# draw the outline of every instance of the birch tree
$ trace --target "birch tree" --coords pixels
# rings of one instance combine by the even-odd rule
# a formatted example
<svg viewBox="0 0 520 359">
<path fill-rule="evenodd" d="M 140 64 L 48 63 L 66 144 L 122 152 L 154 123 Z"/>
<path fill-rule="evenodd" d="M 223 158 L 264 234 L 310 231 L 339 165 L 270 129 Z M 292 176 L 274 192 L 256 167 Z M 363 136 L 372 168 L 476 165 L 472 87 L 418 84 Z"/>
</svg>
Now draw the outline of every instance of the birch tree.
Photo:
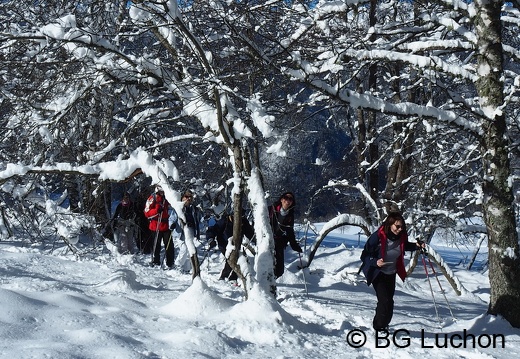
<svg viewBox="0 0 520 359">
<path fill-rule="evenodd" d="M 483 210 L 488 236 L 489 258 L 489 272 L 491 291 L 489 314 L 501 315 L 515 327 L 520 327 L 520 312 L 516 305 L 520 296 L 520 257 L 517 227 L 513 204 L 513 189 L 511 179 L 511 171 L 508 146 L 506 118 L 507 114 L 507 102 L 504 95 L 505 91 L 504 76 L 505 72 L 501 21 L 502 1 L 477 1 L 475 5 L 477 10 L 475 20 L 477 39 L 477 72 L 479 76 L 476 82 L 480 102 L 483 132 L 480 144 L 482 155 L 483 179 Z"/>
</svg>

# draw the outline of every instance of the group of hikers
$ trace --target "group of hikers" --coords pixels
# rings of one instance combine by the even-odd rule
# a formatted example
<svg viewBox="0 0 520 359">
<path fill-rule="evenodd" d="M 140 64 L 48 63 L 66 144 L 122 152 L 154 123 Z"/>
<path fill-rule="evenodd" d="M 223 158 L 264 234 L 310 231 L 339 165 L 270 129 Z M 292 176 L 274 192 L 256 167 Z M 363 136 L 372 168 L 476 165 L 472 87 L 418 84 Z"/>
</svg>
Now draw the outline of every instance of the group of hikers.
<svg viewBox="0 0 520 359">
<path fill-rule="evenodd" d="M 191 236 L 200 242 L 200 229 L 201 211 L 194 204 L 194 197 L 192 191 L 187 191 L 182 194 L 183 210 L 182 220 L 168 203 L 160 186 L 156 186 L 154 191 L 146 200 L 144 207 L 134 206 L 129 194 L 125 193 L 115 212 L 113 219 L 116 239 L 121 251 L 132 252 L 132 243 L 138 243 L 140 252 L 152 254 L 152 265 L 161 266 L 161 243 L 164 247 L 166 268 L 173 268 L 175 264 L 174 247 L 172 240 L 172 231 L 176 230 L 183 242 L 185 234 L 181 229 L 187 227 Z M 425 244 L 421 241 L 409 242 L 404 219 L 400 212 L 390 212 L 376 231 L 370 235 L 366 242 L 361 255 L 362 269 L 368 285 L 372 285 L 376 293 L 377 303 L 372 325 L 375 331 L 386 331 L 393 316 L 396 275 L 404 281 L 406 274 L 404 263 L 404 251 L 424 250 Z M 284 274 L 284 258 L 285 250 L 288 245 L 296 252 L 301 253 L 302 249 L 295 237 L 294 224 L 295 220 L 294 211 L 296 203 L 294 193 L 285 191 L 269 208 L 269 217 L 274 239 L 274 272 L 276 279 Z M 209 249 L 217 247 L 224 257 L 228 258 L 227 251 L 229 241 L 233 236 L 233 214 L 226 213 L 209 225 L 206 232 L 206 239 Z M 226 258 L 219 280 L 237 281 L 237 276 Z M 254 241 L 254 229 L 245 216 L 242 219 L 242 234 L 250 241 Z M 184 245 L 184 253 L 180 252 L 176 258 L 180 260 L 189 256 Z M 140 236 L 135 237 L 135 223 L 141 230 Z"/>
<path fill-rule="evenodd" d="M 164 248 L 164 255 L 165 269 L 178 268 L 185 271 L 189 270 L 190 262 L 186 245 L 184 245 L 186 227 L 191 236 L 200 243 L 200 232 L 202 212 L 194 203 L 194 194 L 189 190 L 183 193 L 181 197 L 183 215 L 179 216 L 166 199 L 163 190 L 160 186 L 155 186 L 153 193 L 149 195 L 143 203 L 142 199 L 134 202 L 128 192 L 124 193 L 120 202 L 117 206 L 112 221 L 114 239 L 120 253 L 133 253 L 151 254 L 152 258 L 151 266 L 162 266 L 161 255 Z M 276 278 L 280 277 L 284 272 L 284 253 L 288 243 L 295 252 L 301 253 L 302 249 L 296 240 L 294 228 L 294 214 L 295 200 L 293 192 L 284 192 L 269 209 L 269 215 L 275 241 L 274 255 L 275 259 L 274 270 Z M 207 250 L 216 248 L 227 258 L 226 253 L 228 246 L 228 242 L 233 236 L 233 214 L 225 213 L 220 218 L 210 221 L 206 232 Z M 218 279 L 233 281 L 238 279 L 227 259 Z M 242 233 L 249 241 L 254 243 L 254 231 L 252 225 L 244 215 L 242 219 Z M 177 237 L 179 252 L 175 257 L 175 250 L 174 237 Z"/>
<path fill-rule="evenodd" d="M 166 268 L 173 268 L 175 257 L 175 247 L 173 241 L 173 235 L 174 231 L 178 234 L 179 240 L 183 241 L 185 233 L 180 229 L 185 225 L 190 230 L 193 237 L 200 240 L 200 222 L 201 218 L 200 211 L 193 203 L 193 193 L 189 190 L 183 193 L 181 200 L 183 204 L 183 226 L 179 223 L 180 219 L 176 212 L 166 199 L 163 189 L 159 186 L 155 186 L 154 191 L 147 197 L 140 197 L 137 201 L 133 201 L 129 193 L 125 191 L 120 202 L 117 206 L 111 221 L 114 239 L 120 253 L 125 254 L 132 254 L 139 253 L 152 255 L 152 266 L 161 266 L 161 257 L 162 247 L 164 246 L 164 256 Z M 178 261 L 186 256 L 186 250 L 179 252 Z"/>
</svg>

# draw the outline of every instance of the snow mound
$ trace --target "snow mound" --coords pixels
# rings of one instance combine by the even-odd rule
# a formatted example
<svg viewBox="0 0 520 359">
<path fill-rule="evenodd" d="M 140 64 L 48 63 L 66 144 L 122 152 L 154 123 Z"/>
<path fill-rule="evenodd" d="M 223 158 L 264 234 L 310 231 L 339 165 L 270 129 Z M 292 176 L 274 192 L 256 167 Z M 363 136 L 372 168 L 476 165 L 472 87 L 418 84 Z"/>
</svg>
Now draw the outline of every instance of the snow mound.
<svg viewBox="0 0 520 359">
<path fill-rule="evenodd" d="M 134 271 L 125 269 L 119 269 L 112 274 L 108 279 L 101 283 L 94 286 L 102 289 L 106 291 L 124 292 L 131 291 L 137 291 L 143 287 L 136 279 L 136 275 Z"/>
<path fill-rule="evenodd" d="M 189 320 L 197 320 L 202 318 L 200 317 L 208 317 L 223 312 L 233 306 L 235 302 L 231 300 L 220 297 L 203 282 L 200 277 L 196 277 L 189 288 L 170 303 L 161 308 L 160 311 L 165 314 Z"/>
<path fill-rule="evenodd" d="M 298 342 L 297 338 L 294 334 L 294 327 L 302 324 L 282 309 L 277 301 L 272 297 L 261 293 L 261 291 L 256 287 L 250 291 L 248 300 L 237 304 L 231 308 L 227 314 L 227 320 L 221 324 L 222 326 L 221 330 L 225 331 L 228 336 L 260 345 L 279 345 Z"/>
</svg>

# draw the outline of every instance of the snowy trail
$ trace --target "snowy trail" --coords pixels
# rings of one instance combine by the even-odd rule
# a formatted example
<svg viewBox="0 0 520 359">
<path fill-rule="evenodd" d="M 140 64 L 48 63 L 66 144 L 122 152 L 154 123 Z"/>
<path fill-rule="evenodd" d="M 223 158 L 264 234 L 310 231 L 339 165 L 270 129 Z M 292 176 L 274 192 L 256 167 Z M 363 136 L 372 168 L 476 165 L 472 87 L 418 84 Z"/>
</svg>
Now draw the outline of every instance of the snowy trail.
<svg viewBox="0 0 520 359">
<path fill-rule="evenodd" d="M 320 249 L 310 269 L 297 272 L 298 258 L 288 251 L 286 273 L 279 280 L 279 303 L 243 302 L 241 288 L 217 279 L 222 265 L 222 257 L 217 254 L 211 255 L 202 266 L 202 281 L 192 282 L 191 275 L 148 267 L 149 256 L 117 256 L 105 250 L 101 256 L 78 260 L 72 255 L 51 255 L 37 248 L 20 247 L 18 242 L 0 242 L 0 303 L 4 309 L 0 313 L 0 357 L 63 358 L 244 358 L 381 358 L 397 355 L 401 358 L 415 358 L 434 355 L 439 358 L 509 358 L 519 354 L 520 332 L 501 319 L 485 316 L 489 289 L 486 276 L 476 271 L 469 272 L 458 267 L 454 270 L 472 293 L 458 297 L 441 277 L 441 282 L 456 318 L 452 319 L 442 295 L 432 282 L 443 326 L 441 331 L 434 311 L 428 282 L 418 267 L 404 285 L 397 285 L 395 312 L 391 327 L 399 336 L 377 339 L 370 326 L 376 302 L 372 287 L 367 287 L 362 276 L 357 276 L 359 249 L 341 247 Z M 438 346 L 454 335 L 465 332 L 484 340 L 494 334 L 503 334 L 506 348 L 485 348 L 481 344 L 461 346 L 460 340 L 442 347 Z M 358 334 L 355 342 L 347 341 L 351 333 Z M 357 348 L 361 335 L 365 335 L 365 344 Z M 280 306 L 277 314 L 271 306 Z"/>
</svg>

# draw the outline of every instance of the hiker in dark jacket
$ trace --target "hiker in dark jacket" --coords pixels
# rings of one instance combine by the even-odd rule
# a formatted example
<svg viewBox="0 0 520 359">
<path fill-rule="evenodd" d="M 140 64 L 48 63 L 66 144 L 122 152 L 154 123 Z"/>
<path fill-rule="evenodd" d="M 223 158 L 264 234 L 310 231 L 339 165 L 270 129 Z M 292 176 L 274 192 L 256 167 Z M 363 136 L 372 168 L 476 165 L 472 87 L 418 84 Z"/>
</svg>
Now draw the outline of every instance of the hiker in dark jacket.
<svg viewBox="0 0 520 359">
<path fill-rule="evenodd" d="M 149 195 L 148 195 L 147 191 L 140 191 L 137 197 L 136 204 L 136 208 L 138 208 L 136 222 L 138 226 L 138 241 L 137 245 L 139 249 L 142 254 L 151 254 L 153 249 L 153 245 L 155 234 L 155 232 L 152 232 L 149 228 L 150 222 L 142 209 L 144 209 Z"/>
<path fill-rule="evenodd" d="M 301 253 L 302 251 L 301 247 L 296 240 L 294 229 L 294 208 L 296 204 L 294 194 L 291 192 L 284 192 L 279 198 L 269 209 L 269 216 L 274 239 L 275 249 L 274 255 L 275 259 L 274 273 L 276 278 L 282 276 L 285 268 L 284 263 L 284 251 L 288 244 L 289 244 L 294 251 Z"/>
<path fill-rule="evenodd" d="M 224 267 L 220 275 L 219 280 L 227 279 L 230 281 L 236 281 L 238 277 L 236 273 L 232 269 L 228 261 L 228 256 L 225 255 L 229 240 L 233 237 L 233 215 L 224 215 L 217 221 L 207 229 L 206 238 L 211 248 L 217 245 L 220 251 L 224 256 L 226 258 Z M 245 216 L 242 219 L 242 234 L 251 240 L 254 236 L 254 232 L 253 228 Z"/>
<path fill-rule="evenodd" d="M 117 206 L 113 218 L 113 222 L 115 238 L 118 249 L 120 253 L 134 253 L 137 251 L 136 244 L 137 231 L 136 218 L 136 208 L 128 192 L 125 192 L 120 202 Z"/>
<path fill-rule="evenodd" d="M 396 212 L 390 212 L 381 226 L 368 239 L 362 252 L 361 257 L 363 264 L 363 270 L 368 285 L 372 284 L 376 293 L 377 299 L 377 303 L 375 315 L 373 319 L 373 328 L 377 331 L 387 331 L 393 315 L 395 286 L 396 286 L 396 274 L 404 281 L 406 277 L 406 273 L 404 261 L 404 252 L 418 250 L 425 247 L 424 243 L 420 241 L 415 243 L 409 242 L 404 219 L 400 213 Z"/>
<path fill-rule="evenodd" d="M 175 261 L 175 266 L 182 271 L 189 272 L 192 265 L 190 258 L 191 257 L 186 244 L 185 230 L 188 230 L 192 238 L 200 242 L 200 227 L 201 211 L 194 203 L 195 198 L 193 192 L 188 190 L 181 195 L 181 202 L 183 202 L 182 211 L 182 216 L 175 212 L 171 214 L 175 217 L 175 226 L 178 233 L 180 233 L 179 242 L 179 253 Z"/>
</svg>

